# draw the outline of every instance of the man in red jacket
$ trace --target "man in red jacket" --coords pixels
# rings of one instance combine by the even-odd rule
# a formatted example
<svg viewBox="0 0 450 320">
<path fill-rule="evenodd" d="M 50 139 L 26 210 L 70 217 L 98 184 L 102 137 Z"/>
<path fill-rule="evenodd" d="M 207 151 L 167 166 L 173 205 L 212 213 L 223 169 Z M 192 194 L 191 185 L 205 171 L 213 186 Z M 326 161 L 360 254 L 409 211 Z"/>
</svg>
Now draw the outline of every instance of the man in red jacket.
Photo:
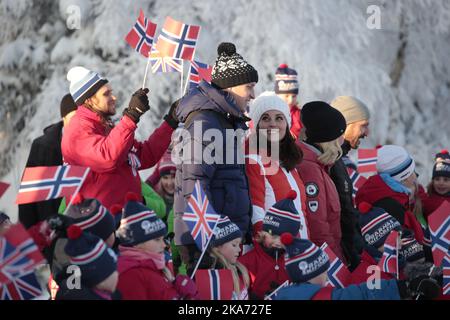
<svg viewBox="0 0 450 320">
<path fill-rule="evenodd" d="M 171 139 L 171 134 L 178 124 L 172 115 L 173 104 L 170 113 L 164 117 L 165 121 L 145 142 L 141 143 L 135 140 L 134 135 L 139 119 L 149 108 L 147 93 L 149 89 L 140 89 L 133 94 L 128 107 L 124 110 L 122 118 L 115 127 L 109 118 L 116 113 L 116 99 L 108 82 L 97 73 L 82 67 L 74 67 L 67 73 L 67 78 L 70 82 L 70 93 L 79 107 L 69 126 L 65 129 L 62 141 L 62 152 L 65 163 L 75 165 L 89 167 L 91 170 L 80 191 L 81 195 L 85 198 L 96 198 L 108 209 L 114 204 L 124 205 L 126 191 L 130 191 L 141 195 L 141 180 L 137 170 L 150 168 L 157 163 L 168 147 Z"/>
</svg>

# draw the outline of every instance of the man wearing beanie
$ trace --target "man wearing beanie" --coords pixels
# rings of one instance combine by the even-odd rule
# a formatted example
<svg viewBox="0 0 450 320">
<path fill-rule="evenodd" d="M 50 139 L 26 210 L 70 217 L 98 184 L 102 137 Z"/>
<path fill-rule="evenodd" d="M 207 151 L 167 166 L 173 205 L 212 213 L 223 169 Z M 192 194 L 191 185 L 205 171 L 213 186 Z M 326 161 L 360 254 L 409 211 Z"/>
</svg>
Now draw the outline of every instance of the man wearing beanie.
<svg viewBox="0 0 450 320">
<path fill-rule="evenodd" d="M 315 101 L 304 105 L 301 112 L 305 131 L 306 141 L 296 141 L 303 153 L 303 159 L 297 166 L 298 173 L 305 185 L 306 197 L 306 214 L 309 230 L 310 240 L 319 246 L 326 242 L 337 256 L 345 263 L 346 261 L 341 245 L 340 207 L 338 194 L 335 186 L 329 175 L 329 169 L 341 155 L 340 140 L 346 128 L 345 120 L 341 113 L 325 102 Z"/>
<path fill-rule="evenodd" d="M 65 162 L 72 165 L 83 166 L 91 169 L 80 190 L 81 195 L 85 198 L 95 198 L 109 210 L 113 204 L 123 205 L 127 191 L 133 192 L 141 196 L 141 181 L 138 171 L 149 168 L 156 164 L 169 146 L 172 132 L 179 124 L 172 115 L 177 104 L 173 104 L 160 127 L 155 130 L 145 142 L 138 142 L 134 137 L 140 117 L 150 108 L 147 96 L 149 89 L 139 89 L 132 96 L 128 106 L 123 112 L 123 116 L 115 127 L 110 118 L 116 111 L 116 99 L 108 80 L 102 77 L 96 72 L 78 66 L 70 69 L 67 75 L 70 85 L 70 92 L 74 100 L 79 106 L 77 111 L 70 124 L 65 130 L 61 145 Z"/>
<path fill-rule="evenodd" d="M 174 150 L 175 157 L 179 156 L 181 148 L 189 150 L 190 156 L 185 156 L 177 167 L 175 186 L 174 218 L 175 243 L 180 246 L 180 252 L 182 259 L 190 269 L 195 257 L 200 255 L 185 223 L 182 218 L 189 197 L 193 190 L 195 182 L 199 180 L 209 200 L 217 212 L 227 217 L 239 227 L 249 242 L 250 236 L 250 227 L 251 205 L 249 198 L 249 188 L 245 173 L 243 153 L 240 143 L 247 128 L 245 123 L 250 120 L 243 114 L 247 108 L 249 101 L 255 97 L 254 88 L 258 80 L 258 73 L 237 51 L 235 45 L 231 43 L 221 43 L 218 47 L 218 56 L 213 68 L 211 84 L 203 81 L 187 95 L 183 97 L 177 110 L 177 118 L 184 123 L 184 128 L 189 135 L 189 139 L 183 139 L 183 146 L 175 145 Z M 206 149 L 213 139 L 203 141 L 204 132 L 214 129 L 221 134 L 223 141 L 223 150 L 212 150 Z M 215 153 L 215 159 L 204 159 L 202 155 Z M 230 133 L 237 134 L 237 139 L 225 141 Z"/>
<path fill-rule="evenodd" d="M 331 101 L 331 106 L 341 112 L 345 119 L 347 126 L 344 135 L 344 143 L 341 145 L 343 154 L 342 158 L 337 160 L 330 170 L 330 175 L 336 187 L 339 196 L 341 211 L 342 247 L 346 258 L 349 263 L 349 269 L 352 270 L 359 264 L 360 255 L 364 244 L 357 223 L 358 212 L 354 206 L 353 199 L 353 186 L 347 170 L 346 164 L 351 162 L 347 155 L 350 149 L 358 149 L 361 138 L 365 138 L 369 132 L 368 128 L 369 124 L 370 114 L 369 110 L 365 104 L 357 98 L 349 96 L 340 96 Z"/>
<path fill-rule="evenodd" d="M 77 108 L 77 107 L 70 94 L 66 94 L 62 99 L 60 103 L 60 111 L 61 121 L 53 124 L 45 128 L 43 135 L 33 140 L 26 167 L 51 166 L 57 166 L 63 164 L 61 148 L 61 143 L 63 132 L 63 128 L 67 127 Z M 46 219 L 52 215 L 57 213 L 61 200 L 60 198 L 51 200 L 19 205 L 19 220 L 27 229 Z M 47 259 L 50 255 L 45 251 Z"/>
<path fill-rule="evenodd" d="M 292 121 L 292 125 L 290 127 L 290 131 L 296 140 L 299 136 L 302 128 L 300 108 L 297 98 L 299 93 L 299 85 L 296 70 L 292 69 L 286 64 L 281 64 L 277 69 L 275 73 L 275 93 L 287 103 L 290 109 L 290 113 Z"/>
</svg>

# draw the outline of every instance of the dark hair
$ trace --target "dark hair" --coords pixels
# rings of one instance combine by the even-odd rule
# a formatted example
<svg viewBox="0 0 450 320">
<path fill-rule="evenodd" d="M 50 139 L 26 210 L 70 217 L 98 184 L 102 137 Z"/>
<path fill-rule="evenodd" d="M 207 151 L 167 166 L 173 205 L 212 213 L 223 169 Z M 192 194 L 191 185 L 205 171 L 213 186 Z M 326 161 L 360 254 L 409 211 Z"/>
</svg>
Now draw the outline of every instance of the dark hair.
<svg viewBox="0 0 450 320">
<path fill-rule="evenodd" d="M 290 133 L 289 126 L 286 126 L 286 134 L 280 142 L 280 157 L 279 155 L 280 161 L 280 165 L 288 171 L 293 170 L 302 160 L 303 154 L 300 148 L 296 144 L 294 139 Z M 267 146 L 268 150 L 268 155 L 271 156 L 271 146 L 270 142 Z M 257 139 L 258 143 L 257 146 L 259 151 L 259 134 L 257 134 Z M 257 127 L 257 132 L 259 131 L 259 127 Z"/>
</svg>

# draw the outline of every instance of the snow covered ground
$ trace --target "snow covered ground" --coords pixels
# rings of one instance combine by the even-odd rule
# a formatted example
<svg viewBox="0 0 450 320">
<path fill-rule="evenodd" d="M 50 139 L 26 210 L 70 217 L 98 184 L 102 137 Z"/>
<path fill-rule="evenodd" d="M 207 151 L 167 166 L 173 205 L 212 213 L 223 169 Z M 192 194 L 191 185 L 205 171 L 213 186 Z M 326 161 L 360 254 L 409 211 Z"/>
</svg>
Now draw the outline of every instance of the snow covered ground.
<svg viewBox="0 0 450 320">
<path fill-rule="evenodd" d="M 128 102 L 130 95 L 141 85 L 146 61 L 126 45 L 124 37 L 134 23 L 140 7 L 160 29 L 167 15 L 184 22 L 202 26 L 195 59 L 211 64 L 215 61 L 217 45 L 224 40 L 234 42 L 238 50 L 259 72 L 258 93 L 272 88 L 275 69 L 281 63 L 287 63 L 299 72 L 301 84 L 301 104 L 314 100 L 331 101 L 336 95 L 353 95 L 366 102 L 372 111 L 371 136 L 363 144 L 368 147 L 389 143 L 404 145 L 415 156 L 422 184 L 430 178 L 434 152 L 449 146 L 450 96 L 450 0 L 389 0 L 285 0 L 281 1 L 245 0 L 212 1 L 204 0 L 135 0 L 131 2 L 115 0 L 62 0 L 58 1 L 0 0 L 0 180 L 14 184 L 0 201 L 0 207 L 15 218 L 17 209 L 13 203 L 19 180 L 33 139 L 41 134 L 43 128 L 59 119 L 59 100 L 68 92 L 67 71 L 77 64 L 96 70 L 108 78 L 119 98 L 119 115 Z M 148 84 L 152 109 L 139 124 L 138 139 L 144 139 L 160 121 L 172 101 L 180 96 L 179 76 L 175 74 L 150 74 Z M 371 28 L 376 21 L 379 9 L 380 28 Z"/>
</svg>

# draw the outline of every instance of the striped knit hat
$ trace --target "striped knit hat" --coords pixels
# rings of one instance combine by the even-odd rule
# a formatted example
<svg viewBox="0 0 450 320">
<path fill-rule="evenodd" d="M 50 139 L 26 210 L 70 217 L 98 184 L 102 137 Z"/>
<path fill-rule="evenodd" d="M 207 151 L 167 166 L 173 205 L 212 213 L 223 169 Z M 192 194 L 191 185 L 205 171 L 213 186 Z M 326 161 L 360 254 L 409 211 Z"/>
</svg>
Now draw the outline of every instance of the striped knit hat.
<svg viewBox="0 0 450 320">
<path fill-rule="evenodd" d="M 401 238 L 402 242 L 400 253 L 407 262 L 415 262 L 425 257 L 423 245 L 417 242 L 414 236 L 414 233 L 406 229 L 402 234 Z"/>
<path fill-rule="evenodd" d="M 97 236 L 106 241 L 116 229 L 114 218 L 110 212 L 96 199 L 84 199 L 78 194 L 72 201 L 72 205 L 65 216 L 72 218 L 73 223 L 79 227 L 84 231 L 89 232 Z"/>
<path fill-rule="evenodd" d="M 126 246 L 133 246 L 163 236 L 167 235 L 167 228 L 163 221 L 156 216 L 155 212 L 149 209 L 138 201 L 138 195 L 129 192 L 126 197 L 127 204 L 125 205 L 120 227 L 118 231 L 118 235 L 121 245 Z"/>
<path fill-rule="evenodd" d="M 238 238 L 242 238 L 242 233 L 238 226 L 234 223 L 227 217 L 223 215 L 218 221 L 216 226 L 214 230 L 213 238 L 211 240 L 212 247 L 216 247 L 224 244 Z"/>
<path fill-rule="evenodd" d="M 378 173 L 383 174 L 387 174 L 395 180 L 399 182 L 408 178 L 415 170 L 415 163 L 413 159 L 403 147 L 394 145 L 385 145 L 378 149 L 377 160 L 376 166 Z"/>
<path fill-rule="evenodd" d="M 87 99 L 94 95 L 100 88 L 108 82 L 108 80 L 104 78 L 97 73 L 80 66 L 72 67 L 67 74 L 67 79 L 70 83 L 69 91 L 77 105 L 82 105 L 85 101 Z"/>
<path fill-rule="evenodd" d="M 277 202 L 267 211 L 263 221 L 262 229 L 267 232 L 273 235 L 280 235 L 287 232 L 297 237 L 301 225 L 299 213 L 295 207 L 293 200 L 295 199 L 297 195 L 295 191 L 291 190 L 285 199 L 281 200 Z"/>
<path fill-rule="evenodd" d="M 359 204 L 358 208 L 361 214 L 359 218 L 359 223 L 361 230 L 362 235 L 365 241 L 368 245 L 373 247 L 378 248 L 382 246 L 392 230 L 401 230 L 401 226 L 399 222 L 388 213 L 381 208 L 375 207 L 366 202 L 363 202 Z"/>
<path fill-rule="evenodd" d="M 64 249 L 66 254 L 69 256 L 70 264 L 79 266 L 81 273 L 81 282 L 90 288 L 94 287 L 106 279 L 117 270 L 117 256 L 111 248 L 108 248 L 104 241 L 91 233 L 83 232 L 80 227 L 73 225 L 67 229 L 68 241 Z"/>
<path fill-rule="evenodd" d="M 289 68 L 287 64 L 281 64 L 277 69 L 275 75 L 275 88 L 274 90 L 276 94 L 294 94 L 298 95 L 299 91 L 299 85 L 297 77 L 297 72 L 293 69 Z"/>
<path fill-rule="evenodd" d="M 281 241 L 286 248 L 285 263 L 285 267 L 291 282 L 300 283 L 306 282 L 320 275 L 328 270 L 330 263 L 328 255 L 321 249 L 309 240 L 304 239 L 294 238 L 290 233 L 286 233 L 281 236 Z"/>
<path fill-rule="evenodd" d="M 157 168 L 158 171 L 160 176 L 167 175 L 165 174 L 170 174 L 171 172 L 176 170 L 176 167 L 172 159 L 171 151 L 170 150 L 166 150 L 168 151 L 166 152 L 158 163 Z"/>
</svg>

